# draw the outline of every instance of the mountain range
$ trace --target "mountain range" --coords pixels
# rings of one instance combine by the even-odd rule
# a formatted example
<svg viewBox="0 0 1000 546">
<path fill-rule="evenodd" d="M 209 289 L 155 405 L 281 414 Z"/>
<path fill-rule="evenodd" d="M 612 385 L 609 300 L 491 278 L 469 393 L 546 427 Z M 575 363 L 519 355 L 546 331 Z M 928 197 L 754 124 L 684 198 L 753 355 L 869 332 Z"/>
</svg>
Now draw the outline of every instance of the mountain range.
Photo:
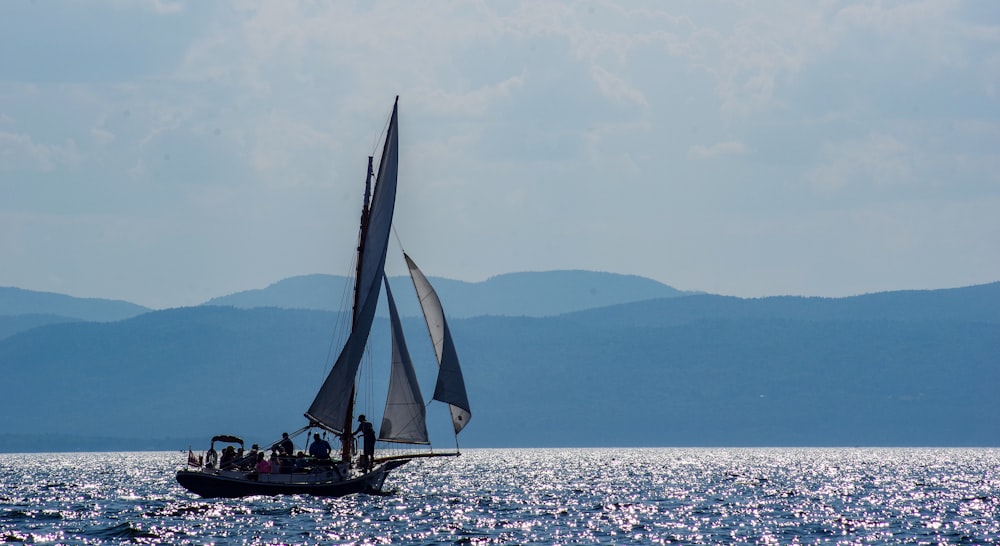
<svg viewBox="0 0 1000 546">
<path fill-rule="evenodd" d="M 448 302 L 448 316 L 462 318 L 483 315 L 550 316 L 568 312 L 623 303 L 691 294 L 644 277 L 575 270 L 511 273 L 492 277 L 484 281 L 473 283 L 442 278 L 430 279 L 441 299 Z M 209 300 L 205 305 L 220 305 L 240 308 L 271 307 L 337 311 L 343 308 L 342 302 L 350 295 L 353 279 L 344 276 L 311 275 L 288 278 L 262 289 L 244 291 Z M 405 299 L 397 302 L 401 315 L 414 317 L 420 313 L 416 299 Z M 394 287 L 410 284 L 409 277 L 395 277 L 389 280 Z"/>
<path fill-rule="evenodd" d="M 843 298 L 772 297 L 748 299 L 680 291 L 642 277 L 578 271 L 508 274 L 477 283 L 432 279 L 445 306 L 466 377 L 474 417 L 460 439 L 468 447 L 547 446 L 1000 446 L 1000 402 L 994 393 L 1000 384 L 1000 283 L 952 289 L 888 292 Z M 224 296 L 194 307 L 154 310 L 127 303 L 0 288 L 0 364 L 5 370 L 9 411 L 0 415 L 0 450 L 170 449 L 204 445 L 212 434 L 231 433 L 266 442 L 305 423 L 302 417 L 338 350 L 336 333 L 348 316 L 326 305 L 347 292 L 344 278 L 318 275 L 288 279 L 263 289 Z M 431 349 L 422 347 L 427 330 L 416 316 L 417 302 L 404 300 L 395 288 L 426 398 L 436 367 Z M 387 320 L 378 319 L 372 335 L 372 362 L 387 361 Z M 381 392 L 388 378 L 372 371 L 365 391 Z M 358 404 L 377 417 L 379 404 L 362 395 Z"/>
</svg>

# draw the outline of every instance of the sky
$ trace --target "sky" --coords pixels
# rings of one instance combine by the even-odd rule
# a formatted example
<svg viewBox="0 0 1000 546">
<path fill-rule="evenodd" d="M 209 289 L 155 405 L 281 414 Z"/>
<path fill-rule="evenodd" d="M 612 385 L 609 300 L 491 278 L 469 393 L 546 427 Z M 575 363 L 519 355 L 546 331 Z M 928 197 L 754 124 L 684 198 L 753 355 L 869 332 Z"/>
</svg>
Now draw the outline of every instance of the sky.
<svg viewBox="0 0 1000 546">
<path fill-rule="evenodd" d="M 991 0 L 837 1 L 473 1 L 381 2 L 120 0 L 58 1 L 0 1 L 0 286 L 129 301 L 154 308 L 182 307 L 303 274 L 349 274 L 368 155 L 376 153 L 394 98 L 399 94 L 400 172 L 395 227 L 400 242 L 428 275 L 475 282 L 509 272 L 578 269 L 640 275 L 680 288 L 744 297 L 795 295 L 839 297 L 886 290 L 947 288 L 1000 281 L 1000 4 Z M 399 258 L 390 258 L 389 274 L 403 273 Z"/>
</svg>

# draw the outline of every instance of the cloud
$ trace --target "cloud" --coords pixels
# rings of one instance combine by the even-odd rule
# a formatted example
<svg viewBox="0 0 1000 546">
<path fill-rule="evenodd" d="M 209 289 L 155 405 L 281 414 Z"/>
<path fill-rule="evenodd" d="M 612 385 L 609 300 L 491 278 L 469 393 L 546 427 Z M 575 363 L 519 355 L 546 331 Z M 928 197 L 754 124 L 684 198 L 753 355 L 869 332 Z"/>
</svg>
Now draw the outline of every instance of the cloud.
<svg viewBox="0 0 1000 546">
<path fill-rule="evenodd" d="M 726 155 L 741 155 L 747 153 L 747 147 L 742 141 L 730 141 L 720 142 L 711 146 L 692 146 L 688 151 L 687 157 L 691 159 L 708 159 Z"/>
<path fill-rule="evenodd" d="M 425 111 L 439 115 L 466 118 L 487 116 L 498 101 L 506 100 L 525 86 L 525 78 L 519 75 L 511 77 L 473 89 L 467 89 L 460 92 L 454 92 L 438 88 L 427 88 L 418 90 L 411 101 L 419 104 Z"/>
<path fill-rule="evenodd" d="M 64 146 L 48 145 L 38 143 L 29 135 L 0 131 L 0 171 L 10 171 L 22 169 L 47 172 L 52 171 L 61 165 L 70 165 L 78 163 L 81 157 L 73 141 L 68 141 Z"/>
<path fill-rule="evenodd" d="M 259 124 L 252 138 L 252 164 L 263 182 L 273 188 L 287 188 L 313 184 L 327 179 L 320 165 L 329 167 L 328 159 L 332 151 L 338 148 L 337 139 L 332 135 L 318 129 L 311 124 L 278 113 L 274 113 Z"/>
<path fill-rule="evenodd" d="M 94 141 L 100 145 L 105 146 L 115 141 L 115 134 L 106 129 L 96 127 L 91 130 L 91 135 Z"/>
<path fill-rule="evenodd" d="M 612 74 L 602 67 L 594 65 L 591 69 L 590 73 L 592 78 L 596 83 L 601 94 L 610 99 L 617 105 L 634 105 L 642 107 L 648 107 L 648 103 L 642 92 L 625 80 Z"/>
<path fill-rule="evenodd" d="M 134 0 L 105 0 L 105 3 L 119 9 L 131 9 L 137 6 L 140 6 L 154 13 L 162 15 L 168 15 L 184 13 L 186 9 L 184 2 L 180 0 L 141 0 L 139 3 Z"/>
<path fill-rule="evenodd" d="M 826 159 L 807 174 L 807 179 L 812 187 L 822 193 L 837 193 L 849 187 L 882 187 L 904 183 L 911 178 L 914 163 L 909 147 L 893 136 L 882 134 L 871 134 L 865 137 L 826 144 L 821 153 Z"/>
<path fill-rule="evenodd" d="M 857 27 L 870 28 L 880 32 L 899 33 L 907 33 L 916 26 L 922 27 L 926 24 L 934 24 L 939 25 L 943 21 L 948 19 L 950 14 L 958 7 L 959 2 L 952 0 L 924 0 L 918 1 L 901 2 L 894 5 L 887 5 L 883 3 L 854 3 L 845 5 L 835 12 L 835 18 L 838 22 Z"/>
<path fill-rule="evenodd" d="M 155 13 L 162 14 L 176 14 L 184 12 L 185 8 L 184 4 L 179 1 L 161 0 L 147 0 L 146 5 L 150 7 Z"/>
</svg>

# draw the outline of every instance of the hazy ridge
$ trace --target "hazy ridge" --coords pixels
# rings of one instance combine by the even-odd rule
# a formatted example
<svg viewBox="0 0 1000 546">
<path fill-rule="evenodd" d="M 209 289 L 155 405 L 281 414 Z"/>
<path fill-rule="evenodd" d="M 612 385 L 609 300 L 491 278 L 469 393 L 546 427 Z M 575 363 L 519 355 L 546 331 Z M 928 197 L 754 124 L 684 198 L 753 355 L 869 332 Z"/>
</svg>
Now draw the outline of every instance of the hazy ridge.
<svg viewBox="0 0 1000 546">
<path fill-rule="evenodd" d="M 670 297 L 656 297 L 544 316 L 478 314 L 449 318 L 466 373 L 475 417 L 461 439 L 466 446 L 767 445 L 1000 445 L 1000 402 L 994 394 L 1000 378 L 1000 283 L 954 289 L 888 292 L 845 298 L 782 297 L 747 299 L 702 294 Z M 112 322 L 48 320 L 39 314 L 14 316 L 0 309 L 0 328 L 21 318 L 34 324 L 0 339 L 0 360 L 8 371 L 10 407 L 31 409 L 0 415 L 0 436 L 8 440 L 6 450 L 52 449 L 50 444 L 64 442 L 66 449 L 90 449 L 97 438 L 162 448 L 186 447 L 185 441 L 201 445 L 210 435 L 225 432 L 265 439 L 303 424 L 301 416 L 326 373 L 331 349 L 336 350 L 335 326 L 345 318 L 332 311 L 256 306 L 243 294 L 245 308 L 206 306 L 147 312 Z M 547 283 L 518 283 L 517 275 L 497 283 L 470 283 L 493 292 L 470 298 L 473 302 L 546 300 Z M 412 317 L 404 322 L 427 397 L 435 369 L 423 325 Z M 597 273 L 589 279 L 614 278 L 623 300 L 649 289 L 649 280 Z M 374 363 L 387 359 L 385 320 L 379 319 L 372 337 Z M 616 290 L 580 283 L 572 290 L 600 293 L 605 303 Z M 461 297 L 449 289 L 441 289 L 442 299 L 450 310 Z M 561 276 L 579 272 L 552 272 L 548 280 L 565 287 L 574 284 Z M 373 392 L 380 392 L 386 377 L 372 375 Z M 552 309 L 566 307 L 565 299 L 556 298 Z M 547 274 L 521 277 L 536 282 Z M 58 308 L 50 317 L 66 317 Z"/>
<path fill-rule="evenodd" d="M 665 297 L 674 297 L 689 294 L 653 280 L 636 276 L 573 270 L 563 271 L 511 273 L 492 277 L 482 282 L 468 282 L 432 277 L 431 281 L 442 300 L 448 302 L 448 316 L 463 318 L 480 315 L 547 316 L 585 309 Z M 244 291 L 209 300 L 206 305 L 226 305 L 240 308 L 273 307 L 336 311 L 344 307 L 340 304 L 350 292 L 352 279 L 342 276 L 316 274 L 285 279 L 263 289 Z M 420 314 L 415 299 L 402 299 L 398 304 L 399 312 L 404 316 Z M 409 288 L 411 282 L 408 277 L 394 277 L 389 279 L 392 286 Z"/>
</svg>

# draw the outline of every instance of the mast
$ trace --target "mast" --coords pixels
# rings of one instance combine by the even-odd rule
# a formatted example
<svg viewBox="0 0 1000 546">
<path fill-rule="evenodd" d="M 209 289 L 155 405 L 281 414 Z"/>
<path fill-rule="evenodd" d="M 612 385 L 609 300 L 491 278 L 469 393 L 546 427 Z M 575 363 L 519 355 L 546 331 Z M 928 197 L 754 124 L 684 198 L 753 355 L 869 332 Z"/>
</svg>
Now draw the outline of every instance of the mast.
<svg viewBox="0 0 1000 546">
<path fill-rule="evenodd" d="M 362 264 L 366 237 L 368 228 L 369 208 L 371 192 L 371 184 L 373 176 L 373 156 L 369 156 L 363 203 L 360 221 L 358 252 L 355 278 L 354 297 L 352 317 L 352 326 L 356 321 L 359 305 L 359 298 Z M 356 394 L 356 387 L 352 387 L 344 420 L 341 436 L 342 451 L 341 453 L 342 461 L 351 461 L 353 442 L 353 417 Z"/>
</svg>

